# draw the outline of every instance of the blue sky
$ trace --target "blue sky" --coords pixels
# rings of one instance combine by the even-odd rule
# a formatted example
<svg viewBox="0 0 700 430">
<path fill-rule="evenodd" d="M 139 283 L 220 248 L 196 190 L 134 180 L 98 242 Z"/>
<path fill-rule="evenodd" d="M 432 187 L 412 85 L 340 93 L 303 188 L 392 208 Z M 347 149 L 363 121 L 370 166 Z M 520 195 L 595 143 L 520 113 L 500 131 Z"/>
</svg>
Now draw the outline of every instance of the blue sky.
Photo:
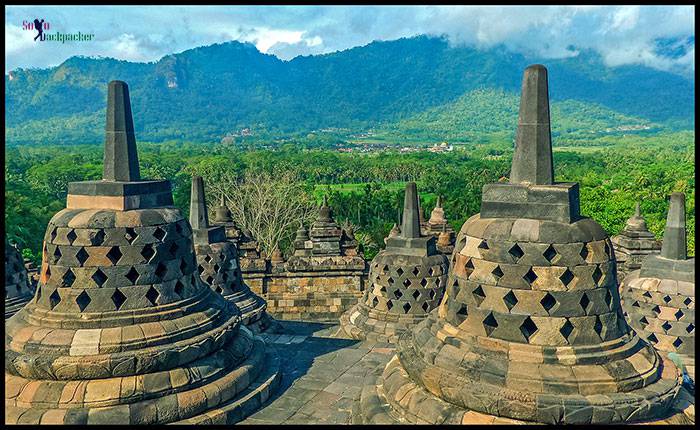
<svg viewBox="0 0 700 430">
<path fill-rule="evenodd" d="M 502 44 L 516 52 L 552 58 L 572 56 L 584 49 L 592 49 L 601 54 L 608 65 L 641 64 L 690 76 L 694 71 L 694 6 L 581 6 L 577 7 L 547 6 L 257 6 L 5 6 L 5 28 L 6 42 L 5 71 L 21 68 L 56 66 L 73 55 L 101 56 L 141 62 L 155 61 L 168 54 L 204 45 L 234 40 L 253 43 L 261 51 L 287 60 L 296 56 L 331 52 L 367 44 L 374 40 L 389 40 L 421 34 L 446 35 L 452 43 L 484 48 Z M 22 20 L 32 21 L 43 17 L 51 26 L 50 31 L 94 33 L 96 39 L 90 42 L 36 43 L 32 40 L 36 32 L 22 30 Z"/>
</svg>

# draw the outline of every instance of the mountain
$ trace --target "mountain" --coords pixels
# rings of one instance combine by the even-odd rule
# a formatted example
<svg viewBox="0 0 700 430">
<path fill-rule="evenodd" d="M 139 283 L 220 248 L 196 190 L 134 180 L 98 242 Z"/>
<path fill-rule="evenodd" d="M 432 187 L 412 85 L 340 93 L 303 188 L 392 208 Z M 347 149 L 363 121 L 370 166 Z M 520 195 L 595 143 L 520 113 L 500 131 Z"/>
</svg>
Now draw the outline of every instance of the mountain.
<svg viewBox="0 0 700 430">
<path fill-rule="evenodd" d="M 518 94 L 523 69 L 529 64 L 540 62 L 548 66 L 550 78 L 550 95 L 553 102 L 570 100 L 604 109 L 622 117 L 678 128 L 694 128 L 694 82 L 681 76 L 641 66 L 605 67 L 598 54 L 585 51 L 575 57 L 557 60 L 526 58 L 500 47 L 487 50 L 452 46 L 443 38 L 420 36 L 377 43 L 329 54 L 297 57 L 289 61 L 261 53 L 253 45 L 231 42 L 196 48 L 164 57 L 154 63 L 134 63 L 112 59 L 72 57 L 57 67 L 39 70 L 15 70 L 6 75 L 6 144 L 101 142 L 107 81 L 118 79 L 129 82 L 137 136 L 140 140 L 155 141 L 178 139 L 193 141 L 219 141 L 224 135 L 248 128 L 259 136 L 278 136 L 326 128 L 369 129 L 431 115 L 431 109 L 447 108 L 475 90 L 490 89 Z"/>
</svg>

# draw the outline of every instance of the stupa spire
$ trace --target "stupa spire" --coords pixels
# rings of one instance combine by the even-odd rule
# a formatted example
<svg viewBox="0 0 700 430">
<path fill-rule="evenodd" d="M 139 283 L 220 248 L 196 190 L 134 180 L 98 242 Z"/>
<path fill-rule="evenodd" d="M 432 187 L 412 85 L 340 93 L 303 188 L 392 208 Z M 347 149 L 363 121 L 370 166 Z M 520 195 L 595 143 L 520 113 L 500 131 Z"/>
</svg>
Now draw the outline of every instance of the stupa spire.
<svg viewBox="0 0 700 430">
<path fill-rule="evenodd" d="M 104 156 L 103 179 L 109 181 L 131 182 L 140 180 L 139 166 L 128 86 L 125 82 L 115 80 L 108 83 L 108 93 L 105 136 L 105 147 Z"/>
<path fill-rule="evenodd" d="M 671 193 L 670 205 L 665 228 L 661 252 L 661 256 L 668 259 L 683 260 L 687 260 L 686 224 L 685 213 L 685 197 L 683 193 Z"/>
<path fill-rule="evenodd" d="M 419 207 L 417 189 L 415 182 L 410 182 L 406 185 L 403 217 L 401 231 L 401 235 L 406 238 L 417 238 L 421 236 L 419 211 Z"/>
<path fill-rule="evenodd" d="M 190 212 L 190 223 L 193 229 L 206 229 L 209 227 L 209 223 L 206 205 L 203 180 L 201 176 L 193 176 L 192 181 Z"/>
<path fill-rule="evenodd" d="M 640 203 L 638 202 L 636 202 L 635 209 L 634 217 L 639 217 L 641 216 L 640 207 Z"/>
<path fill-rule="evenodd" d="M 549 109 L 547 69 L 542 65 L 536 64 L 528 67 L 525 71 L 523 76 L 518 125 L 510 178 L 510 183 L 529 183 L 535 185 L 553 185 L 553 168 Z"/>
</svg>

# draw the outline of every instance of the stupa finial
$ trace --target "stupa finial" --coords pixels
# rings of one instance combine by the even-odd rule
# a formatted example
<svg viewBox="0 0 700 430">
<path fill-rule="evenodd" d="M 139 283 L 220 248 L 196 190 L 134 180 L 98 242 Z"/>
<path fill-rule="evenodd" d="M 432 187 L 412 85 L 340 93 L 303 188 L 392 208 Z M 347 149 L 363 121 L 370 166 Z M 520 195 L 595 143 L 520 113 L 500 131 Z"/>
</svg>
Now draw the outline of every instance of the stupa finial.
<svg viewBox="0 0 700 430">
<path fill-rule="evenodd" d="M 672 193 L 670 199 L 670 204 L 662 243 L 661 256 L 668 259 L 683 260 L 687 260 L 686 224 L 685 207 L 685 197 L 683 193 Z"/>
<path fill-rule="evenodd" d="M 638 202 L 636 202 L 635 209 L 634 217 L 639 217 L 641 216 L 640 207 L 640 203 Z"/>
<path fill-rule="evenodd" d="M 108 96 L 106 120 L 103 179 L 110 181 L 117 181 L 128 182 L 140 180 L 139 166 L 128 86 L 125 82 L 115 80 L 108 83 Z"/>
<path fill-rule="evenodd" d="M 553 185 L 553 169 L 548 90 L 547 69 L 542 65 L 536 64 L 528 67 L 525 71 L 523 76 L 518 125 L 510 178 L 510 183 L 529 183 L 535 185 Z"/>
<path fill-rule="evenodd" d="M 197 230 L 200 229 L 206 229 L 209 227 L 209 223 L 205 198 L 203 177 L 199 176 L 193 176 L 192 181 L 190 208 L 190 223 L 193 229 Z"/>
<path fill-rule="evenodd" d="M 406 238 L 417 238 L 421 236 L 419 210 L 418 196 L 416 184 L 415 182 L 406 183 L 404 207 L 401 231 L 401 235 Z"/>
</svg>

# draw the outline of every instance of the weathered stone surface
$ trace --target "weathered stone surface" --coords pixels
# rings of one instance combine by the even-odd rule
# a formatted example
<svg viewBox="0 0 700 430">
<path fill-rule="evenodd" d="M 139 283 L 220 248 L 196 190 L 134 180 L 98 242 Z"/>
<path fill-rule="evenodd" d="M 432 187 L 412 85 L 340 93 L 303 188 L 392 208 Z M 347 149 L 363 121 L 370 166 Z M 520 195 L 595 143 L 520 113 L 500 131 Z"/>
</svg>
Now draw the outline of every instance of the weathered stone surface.
<svg viewBox="0 0 700 430">
<path fill-rule="evenodd" d="M 621 282 L 626 275 L 632 271 L 639 269 L 644 258 L 649 255 L 659 253 L 661 248 L 661 244 L 647 228 L 646 223 L 640 212 L 640 206 L 637 202 L 634 215 L 627 220 L 625 227 L 620 234 L 611 238 L 615 252 L 617 262 L 618 274 L 618 278 Z"/>
<path fill-rule="evenodd" d="M 241 314 L 237 307 L 209 289 L 197 275 L 191 226 L 172 205 L 154 208 L 154 200 L 137 198 L 131 201 L 128 211 L 97 198 L 90 208 L 67 208 L 56 214 L 50 221 L 46 232 L 41 273 L 35 299 L 7 321 L 5 333 L 6 423 L 123 424 L 157 424 L 178 421 L 203 422 L 215 417 L 226 422 L 238 421 L 261 405 L 278 383 L 279 373 L 274 354 L 265 350 L 265 344 L 241 324 Z M 119 191 L 134 189 L 148 198 L 149 186 L 139 189 L 138 177 L 128 165 L 136 162 L 135 146 L 128 146 L 126 141 L 108 136 L 106 146 L 113 144 L 115 154 L 134 154 L 105 159 L 115 165 L 104 172 L 129 172 L 132 186 L 109 187 L 117 182 L 105 176 L 103 190 Z M 131 119 L 108 117 L 108 131 L 130 123 Z M 129 110 L 118 106 L 113 111 L 130 116 Z M 129 106 L 124 84 L 121 103 Z M 206 397 L 207 392 L 219 392 L 217 399 Z M 86 190 L 90 187 L 75 186 L 69 189 Z"/>
<path fill-rule="evenodd" d="M 23 307 L 28 302 L 34 297 L 34 288 L 28 276 L 28 273 L 18 249 L 8 243 L 7 239 L 5 239 L 5 319 L 8 319 Z"/>
<path fill-rule="evenodd" d="M 510 184 L 490 184 L 484 187 L 482 212 L 466 221 L 457 238 L 444 296 L 438 308 L 397 340 L 397 359 L 388 365 L 377 383 L 378 403 L 389 403 L 393 415 L 410 422 L 427 423 L 462 422 L 469 411 L 509 419 L 556 424 L 607 424 L 657 419 L 668 412 L 680 388 L 680 374 L 672 362 L 660 356 L 627 325 L 622 315 L 615 271 L 615 257 L 610 239 L 595 221 L 580 216 L 578 185 L 553 183 L 545 69 L 535 65 L 525 71 L 518 133 Z M 412 396 L 402 394 L 407 385 L 414 387 Z"/>
</svg>

